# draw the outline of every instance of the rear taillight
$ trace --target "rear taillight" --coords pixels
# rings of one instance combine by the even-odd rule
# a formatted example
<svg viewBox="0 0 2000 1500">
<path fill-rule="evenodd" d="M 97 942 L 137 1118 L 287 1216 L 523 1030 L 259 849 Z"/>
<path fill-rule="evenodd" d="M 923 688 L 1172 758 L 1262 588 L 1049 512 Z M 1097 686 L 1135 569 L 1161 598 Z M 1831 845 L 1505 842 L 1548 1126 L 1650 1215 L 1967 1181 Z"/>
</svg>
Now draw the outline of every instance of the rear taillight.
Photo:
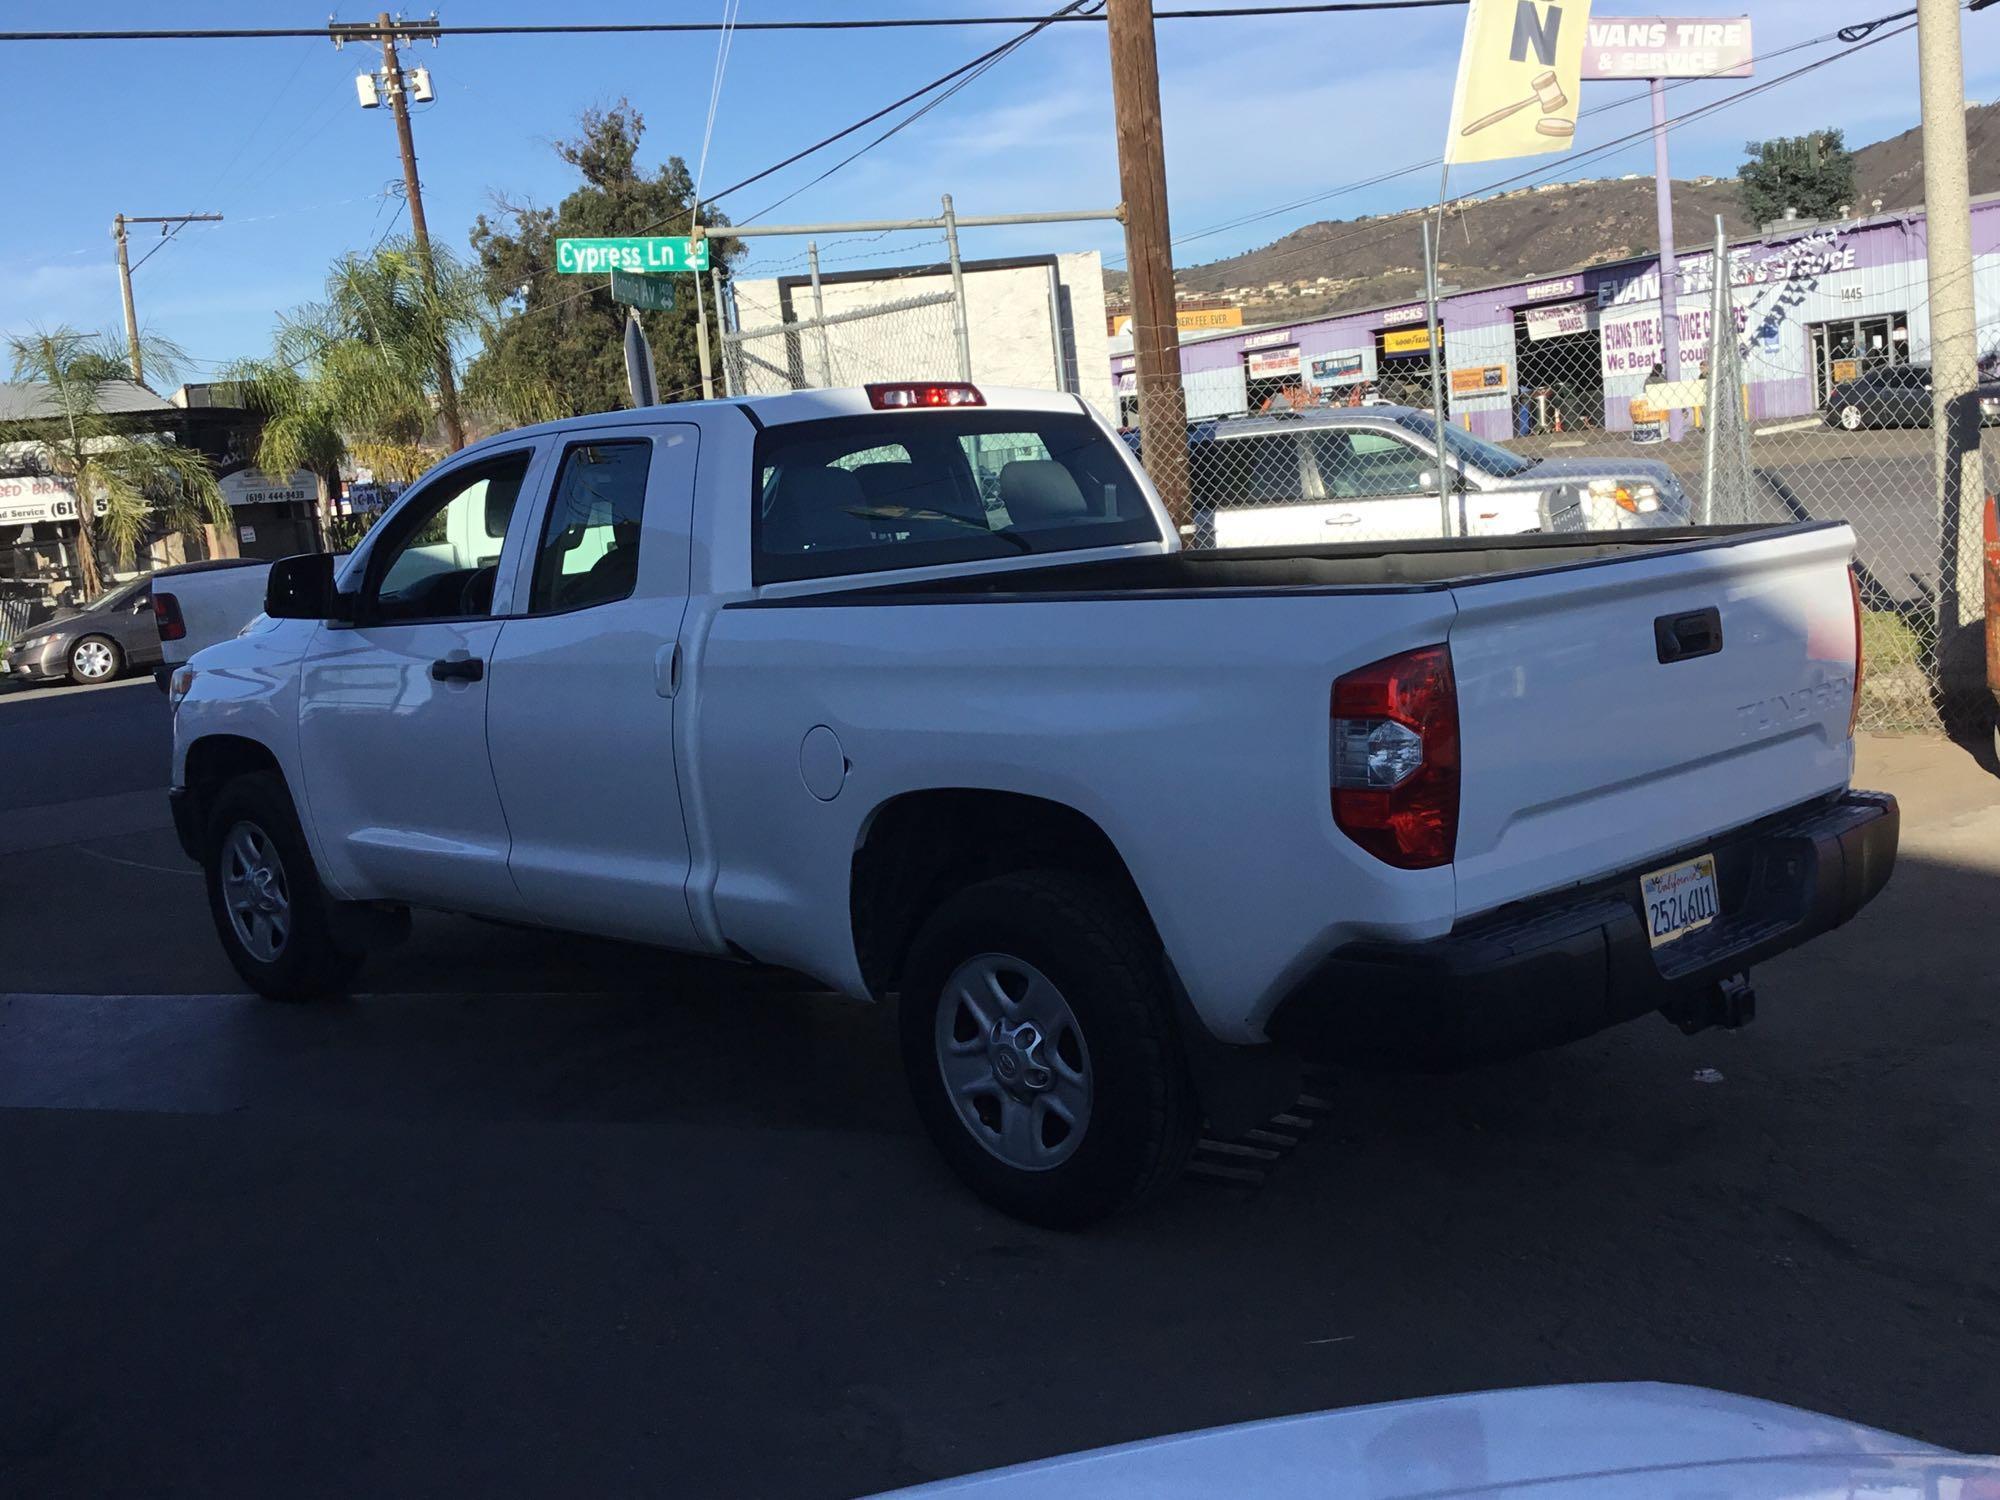
<svg viewBox="0 0 2000 1500">
<path fill-rule="evenodd" d="M 960 382 L 896 382 L 868 384 L 865 388 L 872 405 L 876 410 L 924 407 L 960 407 L 985 405 L 982 394 L 972 385 Z"/>
<path fill-rule="evenodd" d="M 176 641 L 185 638 L 187 632 L 177 598 L 174 594 L 155 591 L 152 595 L 152 602 L 159 638 L 163 641 Z"/>
<path fill-rule="evenodd" d="M 1330 765 L 1332 809 L 1336 825 L 1364 850 L 1393 866 L 1415 869 L 1447 864 L 1453 859 L 1459 811 L 1459 732 L 1456 693 L 1448 647 L 1441 644 L 1402 653 L 1340 676 L 1332 688 Z"/>
<path fill-rule="evenodd" d="M 1854 635 L 1854 667 L 1852 677 L 1852 696 L 1848 734 L 1851 741 L 1857 730 L 1864 670 L 1863 629 L 1863 610 L 1857 572 L 1851 564 L 1848 570 L 1853 613 Z"/>
</svg>

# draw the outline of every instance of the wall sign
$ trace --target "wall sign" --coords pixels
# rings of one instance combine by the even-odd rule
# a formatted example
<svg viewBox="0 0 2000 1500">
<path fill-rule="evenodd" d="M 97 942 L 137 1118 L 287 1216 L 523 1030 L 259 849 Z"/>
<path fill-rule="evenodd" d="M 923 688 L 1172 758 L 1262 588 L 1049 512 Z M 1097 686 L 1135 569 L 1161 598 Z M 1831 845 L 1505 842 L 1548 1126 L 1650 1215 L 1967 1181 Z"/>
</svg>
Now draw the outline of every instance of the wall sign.
<svg viewBox="0 0 2000 1500">
<path fill-rule="evenodd" d="M 1505 363 L 1455 368 L 1449 372 L 1450 390 L 1454 398 L 1503 395 L 1510 391 L 1509 368 Z"/>
<path fill-rule="evenodd" d="M 1580 302 L 1533 308 L 1525 311 L 1524 320 L 1531 341 L 1589 332 L 1588 304 Z"/>
<path fill-rule="evenodd" d="M 1311 377 L 1314 383 L 1321 386 L 1334 386 L 1357 383 L 1365 379 L 1365 350 L 1347 350 L 1314 357 L 1310 362 Z"/>
<path fill-rule="evenodd" d="M 1301 369 L 1301 356 L 1297 345 L 1286 348 L 1254 351 L 1246 355 L 1246 375 L 1252 379 L 1267 379 L 1297 376 Z"/>
<path fill-rule="evenodd" d="M 1431 347 L 1428 328 L 1419 328 L 1386 333 L 1382 337 L 1382 353 L 1386 355 L 1421 354 Z M 1443 331 L 1440 326 L 1437 343 L 1440 348 L 1443 343 Z"/>
</svg>

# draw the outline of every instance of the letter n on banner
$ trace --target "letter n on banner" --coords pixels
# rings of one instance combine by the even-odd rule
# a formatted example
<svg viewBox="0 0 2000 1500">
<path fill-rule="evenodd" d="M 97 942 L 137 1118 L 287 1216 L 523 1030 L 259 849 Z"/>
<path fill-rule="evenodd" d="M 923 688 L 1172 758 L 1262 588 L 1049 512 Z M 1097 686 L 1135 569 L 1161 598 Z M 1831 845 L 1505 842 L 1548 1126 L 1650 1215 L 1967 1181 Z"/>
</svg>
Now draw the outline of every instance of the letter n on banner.
<svg viewBox="0 0 2000 1500">
<path fill-rule="evenodd" d="M 1445 154 L 1447 164 L 1482 162 L 1570 149 L 1575 134 L 1584 44 L 1589 17 L 1589 0 L 1470 0 Z"/>
</svg>

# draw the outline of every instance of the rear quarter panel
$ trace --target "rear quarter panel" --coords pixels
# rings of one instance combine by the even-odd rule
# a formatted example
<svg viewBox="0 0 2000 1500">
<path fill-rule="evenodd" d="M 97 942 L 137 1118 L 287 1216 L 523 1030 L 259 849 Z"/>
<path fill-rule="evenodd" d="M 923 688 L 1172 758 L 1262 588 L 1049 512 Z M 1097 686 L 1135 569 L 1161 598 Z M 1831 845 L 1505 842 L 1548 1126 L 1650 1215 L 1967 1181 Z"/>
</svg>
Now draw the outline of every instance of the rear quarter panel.
<svg viewBox="0 0 2000 1500">
<path fill-rule="evenodd" d="M 690 895 L 698 917 L 758 958 L 801 969 L 850 994 L 863 994 L 848 906 L 851 858 L 874 812 L 900 793 L 936 788 L 989 788 L 1059 801 L 1095 820 L 1123 855 L 1196 1008 L 1219 1037 L 1252 1041 L 1289 980 L 1337 943 L 1362 934 L 1419 939 L 1450 927 L 1452 871 L 1396 872 L 1364 855 L 1333 827 L 1328 792 L 1328 705 L 1332 679 L 1347 668 L 1446 637 L 1452 608 L 1448 592 L 1042 599 L 969 603 L 753 604 L 699 612 L 702 641 L 680 704 L 692 710 L 680 745 L 694 766 L 696 864 Z M 833 730 L 851 769 L 833 801 L 815 799 L 801 778 L 801 742 L 816 725 Z"/>
</svg>

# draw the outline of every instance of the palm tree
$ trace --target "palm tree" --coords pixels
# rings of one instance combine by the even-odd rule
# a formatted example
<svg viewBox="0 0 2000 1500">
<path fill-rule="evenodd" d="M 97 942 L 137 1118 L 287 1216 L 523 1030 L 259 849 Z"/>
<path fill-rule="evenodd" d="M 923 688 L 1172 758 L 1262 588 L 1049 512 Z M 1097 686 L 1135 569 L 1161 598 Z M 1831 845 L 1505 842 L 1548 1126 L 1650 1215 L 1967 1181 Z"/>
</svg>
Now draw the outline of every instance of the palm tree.
<svg viewBox="0 0 2000 1500">
<path fill-rule="evenodd" d="M 345 254 L 330 267 L 324 300 L 300 308 L 282 319 L 270 358 L 240 362 L 229 374 L 242 386 L 242 401 L 265 418 L 254 459 L 259 468 L 277 475 L 303 469 L 315 475 L 324 517 L 343 461 L 352 458 L 390 480 L 413 480 L 438 457 L 423 441 L 445 396 L 437 354 L 488 328 L 491 312 L 479 277 L 440 247 L 431 246 L 428 276 L 421 253 L 412 241 L 396 239 L 364 255 Z M 536 414 L 532 394 L 504 393 L 507 417 Z"/>
<path fill-rule="evenodd" d="M 0 445 L 21 444 L 41 469 L 66 482 L 77 498 L 79 586 L 86 601 L 103 591 L 98 552 L 100 538 L 110 544 L 120 562 L 129 566 L 141 537 L 153 523 L 189 531 L 205 523 L 228 526 L 229 514 L 211 465 L 203 455 L 142 429 L 132 418 L 106 411 L 108 387 L 129 379 L 124 353 L 111 337 L 59 327 L 8 339 L 15 378 L 42 386 L 46 398 L 39 413 L 0 425 Z M 173 371 L 186 357 L 168 341 L 148 336 L 141 339 L 142 358 L 157 370 Z"/>
</svg>

